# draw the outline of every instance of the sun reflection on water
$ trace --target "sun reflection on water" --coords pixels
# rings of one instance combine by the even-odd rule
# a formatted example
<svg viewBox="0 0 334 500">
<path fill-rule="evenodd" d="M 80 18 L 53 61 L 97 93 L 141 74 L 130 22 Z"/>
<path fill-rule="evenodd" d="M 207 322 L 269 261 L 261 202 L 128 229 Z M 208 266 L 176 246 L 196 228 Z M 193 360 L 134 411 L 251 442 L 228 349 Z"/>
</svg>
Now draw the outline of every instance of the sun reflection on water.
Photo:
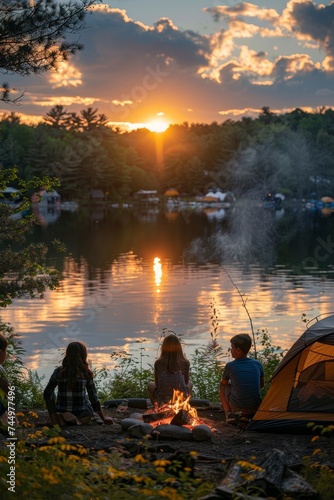
<svg viewBox="0 0 334 500">
<path fill-rule="evenodd" d="M 158 288 L 157 287 L 157 292 L 161 292 L 159 288 L 161 283 L 162 273 L 162 266 L 159 257 L 155 257 L 153 262 L 154 262 L 153 268 L 155 276 L 155 283 Z"/>
</svg>

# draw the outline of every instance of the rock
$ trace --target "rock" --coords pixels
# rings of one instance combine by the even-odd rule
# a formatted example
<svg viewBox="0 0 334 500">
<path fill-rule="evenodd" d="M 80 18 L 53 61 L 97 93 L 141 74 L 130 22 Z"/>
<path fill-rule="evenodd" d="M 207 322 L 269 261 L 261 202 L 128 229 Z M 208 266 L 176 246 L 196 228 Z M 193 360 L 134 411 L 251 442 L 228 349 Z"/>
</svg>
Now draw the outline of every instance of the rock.
<svg viewBox="0 0 334 500">
<path fill-rule="evenodd" d="M 151 435 L 154 429 L 154 427 L 149 424 L 141 423 L 139 423 L 139 424 L 131 426 L 128 430 L 130 437 L 140 439 L 144 436 L 149 435 Z"/>
<path fill-rule="evenodd" d="M 166 424 L 162 424 L 155 427 L 154 431 L 159 433 L 161 438 L 176 439 L 181 440 L 185 440 L 189 441 L 193 439 L 193 435 L 191 430 L 186 427 L 174 425 Z"/>
<path fill-rule="evenodd" d="M 147 409 L 151 407 L 152 407 L 151 401 L 143 398 L 129 398 L 127 402 L 129 408 Z"/>
<path fill-rule="evenodd" d="M 212 433 L 210 427 L 206 425 L 202 424 L 203 425 L 198 425 L 193 428 L 192 431 L 193 439 L 196 441 L 207 441 L 211 440 L 212 437 Z"/>
<path fill-rule="evenodd" d="M 134 419 L 139 421 L 143 422 L 143 417 L 141 413 L 132 413 L 134 414 L 130 414 L 128 418 Z"/>
<path fill-rule="evenodd" d="M 103 406 L 107 408 L 117 408 L 118 406 L 126 404 L 127 406 L 127 400 L 121 399 L 114 399 L 112 400 L 108 400 L 103 403 Z"/>
<path fill-rule="evenodd" d="M 127 430 L 131 427 L 140 424 L 139 420 L 134 418 L 125 418 L 120 422 L 123 430 Z"/>
</svg>

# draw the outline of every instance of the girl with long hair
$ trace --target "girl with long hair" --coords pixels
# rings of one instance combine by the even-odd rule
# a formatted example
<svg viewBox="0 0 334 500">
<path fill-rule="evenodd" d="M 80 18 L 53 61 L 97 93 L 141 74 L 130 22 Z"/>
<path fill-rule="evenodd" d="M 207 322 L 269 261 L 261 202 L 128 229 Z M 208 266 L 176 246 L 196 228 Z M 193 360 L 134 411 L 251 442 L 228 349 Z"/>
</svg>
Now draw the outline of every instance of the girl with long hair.
<svg viewBox="0 0 334 500">
<path fill-rule="evenodd" d="M 101 407 L 93 378 L 93 373 L 89 366 L 87 359 L 87 347 L 81 342 L 72 342 L 68 344 L 61 366 L 55 369 L 44 391 L 44 397 L 50 417 L 51 423 L 54 425 L 78 424 L 76 425 L 88 424 L 93 416 L 94 412 L 98 413 L 102 421 L 106 424 L 113 424 L 112 418 L 105 416 Z M 55 396 L 55 388 L 58 388 L 56 398 Z"/>
<path fill-rule="evenodd" d="M 185 357 L 180 340 L 174 333 L 169 333 L 164 339 L 161 348 L 160 357 L 155 361 L 154 368 L 154 373 L 155 381 L 148 384 L 148 393 L 152 404 L 160 406 L 172 400 L 174 389 L 183 393 L 186 398 L 191 394 L 193 385 L 189 378 L 189 374 L 190 364 L 189 360 Z"/>
</svg>

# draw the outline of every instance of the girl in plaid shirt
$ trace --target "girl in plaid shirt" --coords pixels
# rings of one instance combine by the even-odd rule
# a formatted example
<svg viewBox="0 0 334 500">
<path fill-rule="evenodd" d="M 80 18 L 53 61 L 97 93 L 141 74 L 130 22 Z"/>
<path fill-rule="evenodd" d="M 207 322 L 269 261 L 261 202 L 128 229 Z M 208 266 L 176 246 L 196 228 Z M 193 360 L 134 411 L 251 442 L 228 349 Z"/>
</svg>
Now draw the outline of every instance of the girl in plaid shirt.
<svg viewBox="0 0 334 500">
<path fill-rule="evenodd" d="M 87 360 L 87 350 L 85 345 L 80 342 L 72 342 L 68 344 L 64 358 L 61 366 L 55 369 L 44 391 L 44 397 L 50 418 L 52 424 L 62 426 L 67 423 L 80 425 L 89 423 L 95 411 L 100 417 L 105 424 L 113 424 L 113 420 L 109 417 L 105 416 L 101 407 L 93 378 L 93 373 L 89 367 Z M 58 386 L 57 395 L 55 398 L 55 390 Z"/>
</svg>

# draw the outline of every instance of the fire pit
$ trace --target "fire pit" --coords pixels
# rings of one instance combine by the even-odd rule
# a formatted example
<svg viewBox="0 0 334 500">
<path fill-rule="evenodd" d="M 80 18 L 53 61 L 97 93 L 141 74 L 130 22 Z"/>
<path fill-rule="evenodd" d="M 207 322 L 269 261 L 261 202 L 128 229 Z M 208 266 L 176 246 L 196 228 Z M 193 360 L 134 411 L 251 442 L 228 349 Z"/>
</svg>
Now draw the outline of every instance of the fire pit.
<svg viewBox="0 0 334 500">
<path fill-rule="evenodd" d="M 132 437 L 141 437 L 148 434 L 153 435 L 158 438 L 189 440 L 211 440 L 212 434 L 210 427 L 204 424 L 199 418 L 196 409 L 189 404 L 190 397 L 184 399 L 183 393 L 175 390 L 171 401 L 167 403 L 149 410 L 139 417 L 138 421 L 132 418 L 122 420 L 122 426 L 124 430 L 128 430 Z"/>
</svg>

